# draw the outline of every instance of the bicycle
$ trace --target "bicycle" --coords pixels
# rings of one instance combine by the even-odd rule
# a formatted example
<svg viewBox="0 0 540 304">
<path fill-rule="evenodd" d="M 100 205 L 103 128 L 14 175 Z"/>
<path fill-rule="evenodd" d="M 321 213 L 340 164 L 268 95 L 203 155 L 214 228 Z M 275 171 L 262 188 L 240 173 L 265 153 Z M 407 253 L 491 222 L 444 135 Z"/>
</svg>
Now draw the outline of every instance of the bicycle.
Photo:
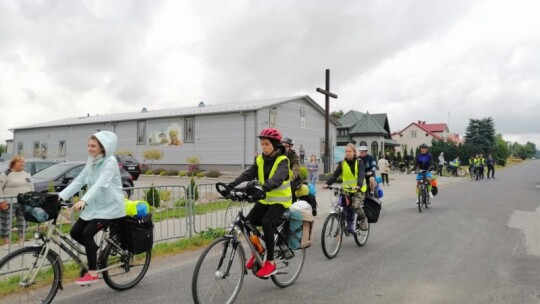
<svg viewBox="0 0 540 304">
<path fill-rule="evenodd" d="M 460 167 L 457 167 L 457 168 L 445 165 L 442 172 L 445 177 L 455 176 L 464 177 L 466 176 L 466 171 Z M 455 170 L 454 172 L 454 168 L 456 169 Z"/>
<path fill-rule="evenodd" d="M 422 212 L 423 205 L 426 209 L 429 208 L 429 199 L 430 199 L 428 191 L 429 191 L 429 182 L 427 179 L 426 174 L 431 170 L 419 170 L 418 169 L 417 174 L 422 174 L 422 179 L 418 187 L 418 194 L 417 192 L 418 200 L 418 209 L 421 214 Z"/>
<path fill-rule="evenodd" d="M 0 262 L 0 290 L 6 290 L 11 291 L 6 298 L 2 299 L 0 303 L 51 303 L 56 295 L 58 290 L 63 288 L 62 282 L 64 263 L 61 259 L 59 253 L 52 249 L 53 245 L 57 245 L 66 253 L 81 267 L 80 276 L 84 275 L 88 270 L 87 264 L 78 257 L 86 253 L 81 249 L 63 233 L 57 225 L 57 217 L 50 222 L 45 233 L 36 230 L 33 234 L 36 244 L 21 248 L 5 256 Z M 132 288 L 142 280 L 149 267 L 151 259 L 151 250 L 135 255 L 122 248 L 120 241 L 120 231 L 117 223 L 110 223 L 100 226 L 102 232 L 98 247 L 98 273 L 101 273 L 105 282 L 109 287 L 118 291 L 122 291 Z M 60 206 L 64 208 L 71 207 L 71 204 L 62 202 Z"/>
<path fill-rule="evenodd" d="M 246 240 L 250 251 L 256 258 L 252 271 L 254 275 L 261 268 L 266 257 L 267 251 L 260 253 L 250 239 L 250 234 L 258 237 L 262 245 L 264 245 L 262 232 L 258 231 L 246 218 L 243 214 L 244 204 L 253 202 L 252 198 L 248 193 L 250 188 L 258 182 L 243 182 L 231 190 L 223 183 L 216 183 L 216 190 L 225 198 L 231 200 L 231 204 L 240 203 L 240 209 L 236 217 L 225 235 L 215 240 L 203 251 L 196 264 L 192 280 L 192 296 L 195 304 L 208 303 L 233 303 L 240 291 L 243 283 L 244 277 L 248 272 L 245 266 L 247 260 L 241 241 L 241 235 Z M 293 284 L 299 276 L 304 265 L 306 249 L 291 249 L 287 241 L 289 224 L 289 215 L 287 210 L 279 222 L 274 236 L 275 244 L 274 259 L 278 272 L 270 277 L 273 283 L 279 287 L 284 288 Z"/>
<path fill-rule="evenodd" d="M 322 249 L 325 256 L 330 259 L 336 257 L 342 245 L 343 235 L 348 236 L 353 235 L 356 244 L 361 247 L 367 243 L 370 231 L 370 224 L 368 221 L 368 227 L 366 231 L 359 229 L 360 222 L 355 211 L 352 206 L 352 199 L 346 191 L 342 188 L 328 186 L 330 187 L 327 188 L 333 191 L 333 195 L 336 199 L 332 201 L 333 208 L 330 213 L 326 218 L 323 225 L 321 239 Z M 350 203 L 351 204 L 347 204 L 347 198 Z"/>
</svg>

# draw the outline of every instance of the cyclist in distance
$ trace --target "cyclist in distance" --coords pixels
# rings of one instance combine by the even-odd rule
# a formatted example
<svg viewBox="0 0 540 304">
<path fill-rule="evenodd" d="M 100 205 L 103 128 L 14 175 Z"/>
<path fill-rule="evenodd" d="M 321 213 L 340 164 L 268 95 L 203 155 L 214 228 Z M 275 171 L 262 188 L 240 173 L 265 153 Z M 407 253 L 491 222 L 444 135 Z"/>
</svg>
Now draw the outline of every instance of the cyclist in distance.
<svg viewBox="0 0 540 304">
<path fill-rule="evenodd" d="M 430 199 L 432 199 L 433 195 L 431 192 L 431 180 L 432 176 L 429 170 L 431 166 L 432 160 L 432 155 L 428 151 L 428 145 L 424 143 L 420 145 L 420 153 L 416 156 L 415 165 L 415 170 L 426 170 L 425 176 L 428 182 L 428 191 Z M 422 180 L 422 173 L 418 173 L 416 177 L 416 192 L 418 193 L 419 189 L 419 185 Z M 419 203 L 417 195 L 416 203 Z"/>
<path fill-rule="evenodd" d="M 345 147 L 345 159 L 339 163 L 332 176 L 327 181 L 323 188 L 326 189 L 336 181 L 340 176 L 342 179 L 342 184 L 345 192 L 352 195 L 353 202 L 352 203 L 353 207 L 357 213 L 360 220 L 360 230 L 368 230 L 368 222 L 363 209 L 361 206 L 364 198 L 364 194 L 360 190 L 364 183 L 365 175 L 364 164 L 361 159 L 357 158 L 356 153 L 356 148 L 354 144 L 350 143 Z M 353 187 L 349 190 L 346 186 L 350 186 Z"/>
<path fill-rule="evenodd" d="M 262 226 L 267 253 L 267 259 L 261 269 L 257 271 L 256 275 L 260 277 L 268 277 L 276 273 L 276 266 L 273 260 L 274 254 L 274 228 L 281 216 L 292 204 L 292 192 L 290 184 L 292 173 L 289 166 L 289 161 L 287 157 L 284 153 L 285 149 L 281 143 L 282 137 L 280 130 L 272 128 L 264 128 L 258 136 L 263 153 L 256 157 L 253 165 L 227 186 L 232 189 L 241 182 L 257 179 L 262 186 L 253 189 L 253 199 L 256 203 L 245 219 L 257 226 Z M 253 254 L 246 264 L 246 269 L 252 269 L 256 258 Z"/>
<path fill-rule="evenodd" d="M 99 232 L 98 224 L 107 223 L 126 216 L 121 178 L 118 163 L 114 155 L 117 144 L 117 137 L 114 133 L 107 131 L 100 131 L 91 136 L 88 141 L 88 150 L 89 156 L 85 167 L 69 186 L 59 193 L 59 198 L 65 200 L 70 198 L 85 186 L 87 190 L 83 197 L 73 205 L 72 210 L 77 211 L 82 210 L 79 218 L 73 226 L 70 232 L 71 237 L 85 247 L 89 271 L 83 276 L 74 282 L 79 285 L 88 285 L 98 281 L 97 264 L 97 245 L 93 237 Z"/>
<path fill-rule="evenodd" d="M 367 146 L 359 146 L 359 157 L 363 162 L 365 170 L 365 178 L 367 183 L 369 187 L 369 195 L 374 198 L 374 193 L 376 185 L 376 175 L 377 163 L 373 157 L 367 153 L 368 150 Z"/>
</svg>

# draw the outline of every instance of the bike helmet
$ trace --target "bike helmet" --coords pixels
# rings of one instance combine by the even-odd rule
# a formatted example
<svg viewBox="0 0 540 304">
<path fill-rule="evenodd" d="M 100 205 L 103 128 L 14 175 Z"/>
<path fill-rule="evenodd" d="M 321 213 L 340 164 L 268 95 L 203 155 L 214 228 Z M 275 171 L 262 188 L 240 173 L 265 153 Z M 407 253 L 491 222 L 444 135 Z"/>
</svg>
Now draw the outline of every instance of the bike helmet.
<svg viewBox="0 0 540 304">
<path fill-rule="evenodd" d="M 418 147 L 423 148 L 428 148 L 427 144 L 423 143 Z"/>
<path fill-rule="evenodd" d="M 284 137 L 281 141 L 281 142 L 289 145 L 292 146 L 294 145 L 294 142 L 292 138 L 285 136 L 287 137 Z"/>
<path fill-rule="evenodd" d="M 280 131 L 276 129 L 272 128 L 266 128 L 262 130 L 258 137 L 259 138 L 266 138 L 272 140 L 281 141 L 282 137 L 282 135 Z"/>
<path fill-rule="evenodd" d="M 359 149 L 359 151 L 368 151 L 368 147 L 366 146 L 360 146 Z"/>
</svg>

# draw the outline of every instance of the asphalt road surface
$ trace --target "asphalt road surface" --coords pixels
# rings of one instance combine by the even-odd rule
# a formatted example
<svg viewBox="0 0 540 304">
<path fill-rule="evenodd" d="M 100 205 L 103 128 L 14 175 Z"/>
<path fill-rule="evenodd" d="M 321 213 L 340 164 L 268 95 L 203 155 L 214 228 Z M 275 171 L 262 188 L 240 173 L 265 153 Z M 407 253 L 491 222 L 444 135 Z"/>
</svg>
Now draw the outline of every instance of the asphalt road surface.
<svg viewBox="0 0 540 304">
<path fill-rule="evenodd" d="M 323 254 L 320 245 L 320 235 L 324 214 L 316 219 L 314 244 L 308 251 L 303 271 L 296 283 L 285 289 L 278 288 L 269 280 L 261 280 L 249 274 L 235 303 L 418 303 L 540 303 L 540 161 L 529 161 L 497 172 L 496 179 L 475 182 L 467 178 L 458 183 L 443 187 L 429 209 L 419 214 L 410 192 L 384 208 L 379 222 L 373 225 L 367 246 L 357 247 L 352 238 L 346 238 L 337 257 L 329 261 Z M 90 287 L 81 287 L 65 282 L 63 291 L 59 291 L 55 303 L 192 303 L 191 282 L 194 267 L 201 250 L 171 257 L 154 259 L 148 274 L 136 288 L 123 292 L 112 291 L 102 282 Z"/>
</svg>

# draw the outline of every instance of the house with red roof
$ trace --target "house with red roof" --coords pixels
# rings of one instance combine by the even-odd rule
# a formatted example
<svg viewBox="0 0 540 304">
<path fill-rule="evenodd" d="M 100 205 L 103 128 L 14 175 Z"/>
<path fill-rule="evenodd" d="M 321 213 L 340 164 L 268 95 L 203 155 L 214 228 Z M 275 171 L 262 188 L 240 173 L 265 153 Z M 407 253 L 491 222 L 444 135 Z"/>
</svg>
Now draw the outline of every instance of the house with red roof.
<svg viewBox="0 0 540 304">
<path fill-rule="evenodd" d="M 431 147 L 433 139 L 447 141 L 450 134 L 448 126 L 446 123 L 442 123 L 428 124 L 424 121 L 418 121 L 412 123 L 401 131 L 392 133 L 392 138 L 400 144 L 400 146 L 396 147 L 396 151 L 399 151 L 403 153 L 404 150 L 410 151 L 411 148 L 414 152 L 422 143 L 424 143 Z M 451 141 L 454 141 L 455 136 L 453 136 Z M 455 134 L 459 140 L 459 135 Z"/>
</svg>

